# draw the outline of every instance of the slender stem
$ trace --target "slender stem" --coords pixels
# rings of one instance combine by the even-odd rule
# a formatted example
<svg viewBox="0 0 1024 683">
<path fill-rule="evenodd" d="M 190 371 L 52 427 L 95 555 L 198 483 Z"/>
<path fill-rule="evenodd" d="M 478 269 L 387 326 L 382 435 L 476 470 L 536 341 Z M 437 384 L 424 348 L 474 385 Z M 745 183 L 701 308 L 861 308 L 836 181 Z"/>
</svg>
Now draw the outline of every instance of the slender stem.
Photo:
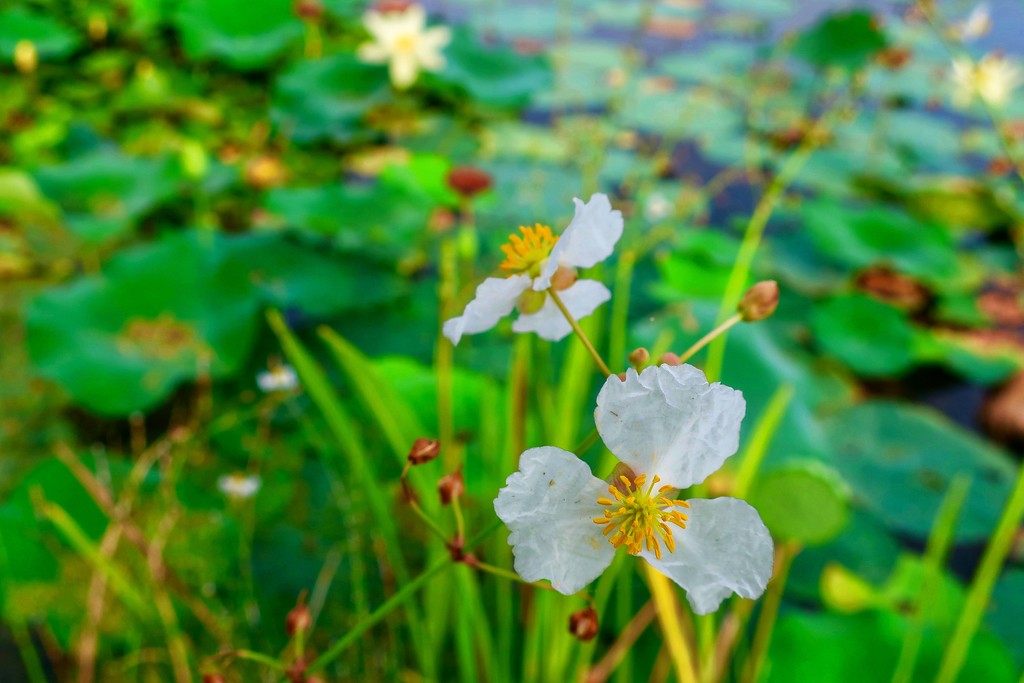
<svg viewBox="0 0 1024 683">
<path fill-rule="evenodd" d="M 581 455 L 585 453 L 597 442 L 600 436 L 598 431 L 595 427 L 580 443 L 573 451 L 577 455 Z"/>
<path fill-rule="evenodd" d="M 685 363 L 714 339 L 742 320 L 741 316 L 737 313 L 713 329 L 692 345 L 680 356 L 680 363 Z"/>
<path fill-rule="evenodd" d="M 1001 518 L 977 570 L 968 593 L 964 607 L 948 645 L 935 683 L 951 683 L 957 679 L 967 655 L 970 645 L 983 617 L 993 589 L 1004 562 L 1012 546 L 1015 533 L 1024 518 L 1024 466 L 1021 466 L 1015 486 Z"/>
<path fill-rule="evenodd" d="M 451 504 L 456 522 L 457 536 L 458 539 L 463 539 L 465 527 L 464 518 L 461 508 L 461 506 L 458 495 L 452 497 Z"/>
<path fill-rule="evenodd" d="M 233 658 L 255 662 L 276 670 L 285 670 L 284 664 L 277 660 L 267 655 L 261 653 L 248 650 L 235 650 L 224 654 Z"/>
<path fill-rule="evenodd" d="M 650 624 L 657 617 L 657 609 L 653 601 L 648 601 L 633 617 L 622 630 L 618 637 L 601 660 L 591 668 L 585 677 L 586 683 L 600 683 L 606 681 L 623 660 L 631 648 Z"/>
<path fill-rule="evenodd" d="M 677 678 L 682 683 L 696 683 L 697 679 L 693 657 L 681 627 L 676 597 L 668 579 L 648 564 L 645 568 L 649 586 L 658 612 L 658 617 Z"/>
<path fill-rule="evenodd" d="M 606 378 L 612 374 L 612 373 L 600 356 L 591 342 L 578 323 L 568 310 L 557 293 L 554 289 L 549 289 L 547 292 L 568 322 L 595 362 Z"/>
<path fill-rule="evenodd" d="M 779 607 L 791 564 L 799 550 L 799 546 L 792 542 L 780 544 L 778 551 L 779 556 L 777 571 L 766 592 L 758 619 L 750 654 L 745 664 L 741 680 L 745 683 L 756 683 L 759 677 L 770 644 Z"/>
</svg>

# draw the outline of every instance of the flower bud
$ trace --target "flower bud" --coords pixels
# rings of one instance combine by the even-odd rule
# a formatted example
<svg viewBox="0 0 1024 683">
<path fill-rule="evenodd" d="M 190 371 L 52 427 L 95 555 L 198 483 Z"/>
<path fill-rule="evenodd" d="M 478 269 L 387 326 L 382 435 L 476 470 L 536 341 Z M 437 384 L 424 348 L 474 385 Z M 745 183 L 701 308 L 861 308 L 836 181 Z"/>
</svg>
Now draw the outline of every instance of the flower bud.
<svg viewBox="0 0 1024 683">
<path fill-rule="evenodd" d="M 438 484 L 438 491 L 442 505 L 447 505 L 464 494 L 465 486 L 461 470 L 457 470 L 441 478 Z"/>
<path fill-rule="evenodd" d="M 269 155 L 261 155 L 250 160 L 245 167 L 245 180 L 248 185 L 257 189 L 269 189 L 283 184 L 287 176 L 287 169 L 279 158 Z"/>
<path fill-rule="evenodd" d="M 748 289 L 739 302 L 737 310 L 744 322 L 754 322 L 766 319 L 774 313 L 778 305 L 779 299 L 779 288 L 777 282 L 773 280 L 765 280 L 757 283 Z"/>
<path fill-rule="evenodd" d="M 34 72 L 38 65 L 38 52 L 35 44 L 31 40 L 24 39 L 17 42 L 14 49 L 13 61 L 18 71 L 24 74 L 30 74 Z"/>
<path fill-rule="evenodd" d="M 440 451 L 440 442 L 436 439 L 421 438 L 416 439 L 413 444 L 407 457 L 409 463 L 414 466 L 424 464 L 430 462 L 438 456 Z"/>
<path fill-rule="evenodd" d="M 298 600 L 296 605 L 289 611 L 286 617 L 286 631 L 288 635 L 293 637 L 299 633 L 307 634 L 312 626 L 312 617 L 306 602 L 306 595 L 304 590 Z"/>
<path fill-rule="evenodd" d="M 492 178 L 487 172 L 477 168 L 468 166 L 462 166 L 451 169 L 447 175 L 446 180 L 449 187 L 464 197 L 469 198 L 492 187 Z"/>
<path fill-rule="evenodd" d="M 219 673 L 208 673 L 202 675 L 202 683 L 226 683 L 227 679 L 223 675 Z"/>
<path fill-rule="evenodd" d="M 401 13 L 407 11 L 412 4 L 411 0 L 380 0 L 374 4 L 373 9 L 380 13 Z"/>
<path fill-rule="evenodd" d="M 586 608 L 575 612 L 570 616 L 569 625 L 569 632 L 576 638 L 584 642 L 592 640 L 598 633 L 599 628 L 598 613 L 591 607 Z"/>
<path fill-rule="evenodd" d="M 301 19 L 314 22 L 319 20 L 323 16 L 324 10 L 322 3 L 318 0 L 296 0 L 293 4 L 293 12 Z"/>
<path fill-rule="evenodd" d="M 578 278 L 578 274 L 575 268 L 563 266 L 560 266 L 556 271 L 552 277 L 550 287 L 556 291 L 563 291 L 574 285 Z"/>
<path fill-rule="evenodd" d="M 91 40 L 95 42 L 102 42 L 106 38 L 108 31 L 108 25 L 105 17 L 100 13 L 94 13 L 88 17 L 87 30 Z"/>
<path fill-rule="evenodd" d="M 645 347 L 639 347 L 631 352 L 628 356 L 628 361 L 630 365 L 639 370 L 649 362 L 650 358 L 650 353 Z"/>
<path fill-rule="evenodd" d="M 658 365 L 662 365 L 677 366 L 681 364 L 681 361 L 678 355 L 672 352 L 666 352 L 659 358 Z"/>
</svg>

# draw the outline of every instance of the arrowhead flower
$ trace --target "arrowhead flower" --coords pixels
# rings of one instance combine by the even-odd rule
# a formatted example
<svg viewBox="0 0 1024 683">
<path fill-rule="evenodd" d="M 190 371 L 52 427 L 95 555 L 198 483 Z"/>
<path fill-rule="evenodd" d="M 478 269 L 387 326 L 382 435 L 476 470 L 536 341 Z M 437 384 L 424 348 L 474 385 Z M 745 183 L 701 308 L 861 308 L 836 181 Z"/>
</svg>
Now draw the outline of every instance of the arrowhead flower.
<svg viewBox="0 0 1024 683">
<path fill-rule="evenodd" d="M 444 67 L 445 59 L 442 50 L 452 40 L 449 28 L 442 26 L 426 28 L 426 10 L 420 5 L 414 4 L 401 9 L 386 11 L 368 11 L 363 18 L 364 24 L 373 39 L 359 46 L 357 53 L 359 59 L 370 64 L 389 64 L 389 75 L 395 88 L 403 90 L 412 85 L 418 77 L 420 70 L 437 71 Z"/>
<path fill-rule="evenodd" d="M 609 257 L 624 228 L 621 211 L 612 210 L 608 196 L 595 193 L 586 204 L 576 197 L 574 218 L 561 236 L 555 237 L 549 226 L 520 227 L 520 235 L 512 234 L 502 249 L 507 259 L 499 266 L 509 276 L 486 278 L 476 290 L 475 297 L 466 307 L 462 315 L 445 321 L 443 334 L 456 345 L 464 334 L 475 334 L 493 328 L 499 320 L 518 308 L 520 315 L 512 325 L 515 332 L 533 332 L 550 341 L 559 341 L 573 330 L 549 293 L 555 291 L 571 315 L 578 320 L 590 314 L 610 298 L 610 291 L 598 280 L 576 280 L 576 269 L 591 267 Z"/>
<path fill-rule="evenodd" d="M 753 600 L 763 593 L 773 569 L 773 541 L 756 511 L 744 501 L 732 498 L 677 500 L 678 491 L 703 481 L 737 450 L 745 402 L 740 392 L 718 383 L 709 384 L 700 369 L 687 365 L 646 368 L 640 375 L 630 368 L 624 382 L 614 375 L 608 378 L 598 396 L 595 420 L 604 443 L 622 462 L 617 471 L 628 471 L 609 484 L 593 475 L 588 466 L 571 453 L 555 447 L 531 448 L 521 455 L 519 471 L 511 475 L 494 503 L 496 512 L 509 528 L 516 570 L 525 581 L 549 580 L 555 589 L 566 595 L 579 591 L 603 572 L 619 548 L 639 556 L 683 588 L 695 613 L 712 613 L 732 592 Z"/>
<path fill-rule="evenodd" d="M 1024 82 L 1024 74 L 1020 66 L 1003 55 L 996 53 L 989 53 L 976 63 L 968 59 L 955 59 L 952 66 L 953 100 L 958 107 L 967 108 L 976 96 L 992 107 L 1002 108 L 1008 103 L 1014 90 Z"/>
</svg>

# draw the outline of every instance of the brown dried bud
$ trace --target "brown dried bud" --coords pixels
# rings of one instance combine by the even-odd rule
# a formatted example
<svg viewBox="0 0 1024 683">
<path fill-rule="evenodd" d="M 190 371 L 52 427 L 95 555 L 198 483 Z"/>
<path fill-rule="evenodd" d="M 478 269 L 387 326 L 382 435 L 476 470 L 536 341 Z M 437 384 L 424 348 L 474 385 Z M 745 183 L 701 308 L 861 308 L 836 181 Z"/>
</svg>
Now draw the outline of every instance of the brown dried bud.
<svg viewBox="0 0 1024 683">
<path fill-rule="evenodd" d="M 450 188 L 463 196 L 469 198 L 492 187 L 492 178 L 487 172 L 477 168 L 468 166 L 462 166 L 451 169 L 447 176 L 447 183 Z"/>
<path fill-rule="evenodd" d="M 323 16 L 324 10 L 322 3 L 318 0 L 295 0 L 293 7 L 294 13 L 301 19 L 309 21 L 317 21 Z"/>
<path fill-rule="evenodd" d="M 202 683 L 226 683 L 227 679 L 223 675 L 219 673 L 208 673 L 202 675 Z"/>
<path fill-rule="evenodd" d="M 36 45 L 30 40 L 24 39 L 17 42 L 14 49 L 13 60 L 18 71 L 24 74 L 30 74 L 34 72 L 38 66 L 39 59 Z"/>
<path fill-rule="evenodd" d="M 616 376 L 620 381 L 625 382 L 627 379 L 627 373 L 625 372 L 621 372 L 616 374 Z"/>
<path fill-rule="evenodd" d="M 393 12 L 397 13 L 406 12 L 413 3 L 409 0 L 380 0 L 374 4 L 372 8 L 376 11 L 382 13 L 389 13 Z"/>
<path fill-rule="evenodd" d="M 410 464 L 414 466 L 424 464 L 430 462 L 438 456 L 440 452 L 440 442 L 436 439 L 421 438 L 416 439 L 413 444 L 407 457 Z"/>
<path fill-rule="evenodd" d="M 879 64 L 885 68 L 892 70 L 898 70 L 904 67 L 910 60 L 913 55 L 912 51 L 906 48 L 894 47 L 890 47 L 882 50 L 877 54 L 876 59 Z"/>
<path fill-rule="evenodd" d="M 744 322 L 754 322 L 766 319 L 774 313 L 778 305 L 779 299 L 779 288 L 777 282 L 773 280 L 765 280 L 757 283 L 748 289 L 739 302 L 737 310 Z"/>
<path fill-rule="evenodd" d="M 569 622 L 569 630 L 572 635 L 578 639 L 585 642 L 591 640 L 597 635 L 599 628 L 598 614 L 591 606 L 571 614 Z"/>
<path fill-rule="evenodd" d="M 666 352 L 660 357 L 658 361 L 658 365 L 664 365 L 677 366 L 681 364 L 681 360 L 679 356 L 672 352 Z"/>
<path fill-rule="evenodd" d="M 442 505 L 447 505 L 464 494 L 465 486 L 461 470 L 457 470 L 441 478 L 438 484 L 438 491 Z"/>
<path fill-rule="evenodd" d="M 562 291 L 567 289 L 573 285 L 578 279 L 578 273 L 576 269 L 572 267 L 560 266 L 556 271 L 551 278 L 550 288 L 556 291 Z"/>
<path fill-rule="evenodd" d="M 650 359 L 650 353 L 645 347 L 639 347 L 631 352 L 628 356 L 628 360 L 629 364 L 638 370 L 640 369 L 648 363 Z"/>
<path fill-rule="evenodd" d="M 312 626 L 312 617 L 306 602 L 306 594 L 304 591 L 300 596 L 295 606 L 288 613 L 286 617 L 286 631 L 288 635 L 293 637 L 299 633 L 307 633 Z"/>
</svg>

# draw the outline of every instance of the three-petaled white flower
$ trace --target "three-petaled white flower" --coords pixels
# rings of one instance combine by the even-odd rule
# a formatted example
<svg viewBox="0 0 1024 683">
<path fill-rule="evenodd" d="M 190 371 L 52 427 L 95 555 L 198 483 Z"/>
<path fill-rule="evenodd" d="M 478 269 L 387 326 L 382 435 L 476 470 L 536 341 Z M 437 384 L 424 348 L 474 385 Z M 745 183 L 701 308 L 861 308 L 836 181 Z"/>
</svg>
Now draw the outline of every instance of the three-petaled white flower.
<svg viewBox="0 0 1024 683">
<path fill-rule="evenodd" d="M 444 322 L 443 334 L 457 345 L 463 335 L 487 331 L 518 307 L 520 314 L 512 328 L 516 333 L 534 332 L 544 339 L 558 341 L 570 333 L 572 328 L 548 291 L 555 291 L 571 316 L 578 320 L 590 314 L 611 297 L 609 290 L 597 280 L 576 280 L 576 269 L 591 267 L 609 257 L 624 228 L 621 211 L 612 210 L 608 196 L 595 193 L 586 204 L 575 197 L 575 216 L 560 237 L 554 236 L 548 226 L 520 227 L 521 235 L 510 235 L 509 243 L 501 246 L 507 258 L 500 267 L 513 274 L 505 278 L 487 278 L 476 289 L 475 297 L 466 307 L 462 315 Z"/>
<path fill-rule="evenodd" d="M 396 89 L 405 89 L 412 85 L 418 77 L 420 70 L 437 71 L 444 67 L 445 59 L 442 50 L 451 41 L 451 33 L 448 27 L 441 26 L 426 28 L 426 11 L 421 5 L 413 4 L 403 9 L 379 12 L 372 10 L 365 13 L 363 18 L 364 24 L 373 39 L 358 46 L 357 55 L 361 61 L 376 64 L 388 63 L 390 78 Z"/>
<path fill-rule="evenodd" d="M 993 107 L 1002 107 L 1007 104 L 1014 89 L 1024 83 L 1024 73 L 1018 65 L 1000 53 L 989 53 L 976 63 L 968 59 L 954 59 L 952 68 L 953 94 L 954 104 L 961 107 L 968 107 L 976 96 Z"/>
<path fill-rule="evenodd" d="M 267 370 L 258 373 L 256 379 L 257 385 L 263 393 L 282 392 L 291 391 L 298 387 L 298 378 L 294 369 L 287 365 L 279 364 Z"/>
<path fill-rule="evenodd" d="M 262 483 L 261 479 L 258 475 L 235 472 L 231 474 L 222 476 L 218 480 L 218 487 L 222 493 L 234 500 L 244 500 L 250 498 L 258 492 Z"/>
<path fill-rule="evenodd" d="M 703 481 L 737 450 L 745 402 L 740 392 L 718 383 L 709 385 L 703 373 L 691 365 L 647 367 L 640 375 L 629 369 L 625 381 L 611 375 L 599 393 L 595 415 L 597 428 L 606 446 L 633 472 L 609 484 L 593 475 L 587 465 L 571 453 L 554 447 L 531 448 L 521 455 L 520 470 L 510 476 L 494 503 L 496 512 L 509 528 L 517 572 L 525 581 L 549 580 L 555 589 L 566 595 L 577 592 L 603 572 L 620 546 L 639 556 L 683 588 L 694 611 L 699 614 L 714 612 L 731 592 L 752 599 L 762 595 L 773 570 L 773 540 L 756 511 L 744 501 L 732 498 L 675 500 L 675 492 Z"/>
</svg>

